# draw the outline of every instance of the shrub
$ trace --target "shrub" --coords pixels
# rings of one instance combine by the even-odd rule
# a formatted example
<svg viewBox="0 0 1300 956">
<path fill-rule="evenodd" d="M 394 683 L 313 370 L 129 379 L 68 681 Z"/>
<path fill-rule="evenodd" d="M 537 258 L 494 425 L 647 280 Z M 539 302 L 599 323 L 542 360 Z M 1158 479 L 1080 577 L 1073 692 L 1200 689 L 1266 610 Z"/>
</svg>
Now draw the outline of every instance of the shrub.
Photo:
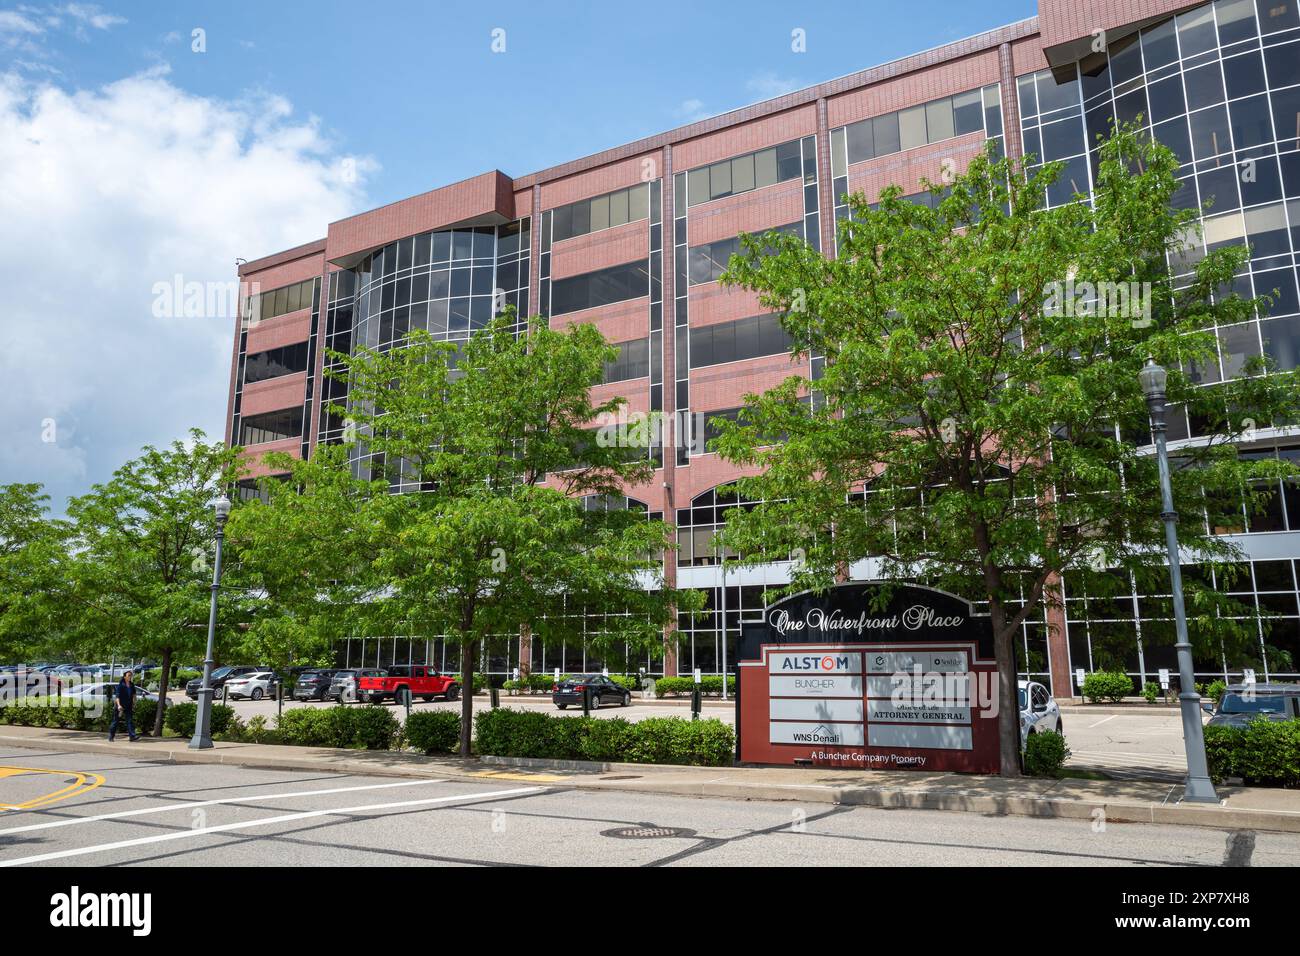
<svg viewBox="0 0 1300 956">
<path fill-rule="evenodd" d="M 1244 727 L 1210 726 L 1205 727 L 1205 740 L 1210 776 L 1217 783 L 1228 777 L 1240 777 L 1249 785 L 1292 787 L 1300 786 L 1300 720 L 1276 721 L 1257 717 Z"/>
<path fill-rule="evenodd" d="M 1103 700 L 1110 702 L 1118 702 L 1133 691 L 1133 682 L 1127 674 L 1120 672 L 1095 671 L 1086 676 L 1082 688 L 1083 695 L 1093 704 Z"/>
<path fill-rule="evenodd" d="M 390 750 L 399 737 L 400 724 L 391 709 L 381 706 L 367 706 L 355 707 L 338 706 L 323 709 L 309 708 L 297 708 L 283 712 L 279 717 L 277 727 L 282 742 L 293 745 L 375 750 Z"/>
<path fill-rule="evenodd" d="M 95 708 L 72 702 L 60 702 L 55 706 L 47 702 L 49 698 L 41 698 L 41 702 L 29 701 L 0 707 L 0 724 L 20 726 L 44 727 L 92 732 L 107 732 L 111 719 L 111 710 L 106 706 L 100 712 Z M 134 724 L 138 733 L 143 733 L 152 729 L 156 705 L 152 702 L 141 701 L 137 705 L 134 712 Z"/>
<path fill-rule="evenodd" d="M 458 751 L 461 722 L 459 713 L 445 710 L 436 711 L 420 711 L 412 713 L 405 726 L 405 734 L 408 744 L 415 749 L 427 754 L 436 753 L 453 753 Z"/>
<path fill-rule="evenodd" d="M 476 718 L 477 747 L 480 754 L 522 758 L 585 760 L 724 766 L 730 764 L 736 739 L 731 728 L 717 720 L 692 721 L 676 717 L 652 718 L 633 723 L 617 718 L 556 717 L 545 713 L 498 709 L 480 712 Z"/>
<path fill-rule="evenodd" d="M 1025 762 L 1025 773 L 1035 776 L 1059 777 L 1066 759 L 1071 755 L 1063 735 L 1049 731 L 1030 734 L 1026 741 Z"/>
<path fill-rule="evenodd" d="M 1209 683 L 1204 695 L 1217 704 L 1228 686 L 1226 682 L 1220 679 Z"/>
<path fill-rule="evenodd" d="M 195 731 L 198 706 L 196 702 L 187 701 L 177 704 L 172 704 L 167 707 L 163 725 L 180 737 L 192 737 Z M 222 704 L 213 704 L 211 714 L 211 724 L 210 731 L 214 736 L 225 734 L 232 728 L 236 719 L 236 714 L 233 708 Z"/>
<path fill-rule="evenodd" d="M 677 695 L 688 695 L 692 693 L 694 686 L 693 677 L 666 677 L 656 679 L 655 686 L 655 697 L 661 698 L 668 694 Z M 702 675 L 701 682 L 701 692 L 707 696 L 720 696 L 722 691 L 722 675 Z M 727 688 L 729 693 L 734 695 L 735 685 L 735 677 L 727 677 Z"/>
<path fill-rule="evenodd" d="M 1161 695 L 1161 689 L 1158 683 L 1147 681 L 1143 688 L 1143 696 L 1149 704 L 1154 704 Z"/>
</svg>

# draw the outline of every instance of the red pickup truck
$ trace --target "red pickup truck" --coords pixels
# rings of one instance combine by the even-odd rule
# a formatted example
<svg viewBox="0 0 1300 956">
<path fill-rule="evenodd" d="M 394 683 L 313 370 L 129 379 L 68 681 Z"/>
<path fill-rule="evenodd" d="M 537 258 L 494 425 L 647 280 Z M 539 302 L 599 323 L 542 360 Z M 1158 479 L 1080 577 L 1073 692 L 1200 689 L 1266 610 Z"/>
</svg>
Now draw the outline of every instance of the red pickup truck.
<svg viewBox="0 0 1300 956">
<path fill-rule="evenodd" d="M 377 672 L 375 676 L 363 676 L 358 679 L 357 697 L 363 703 L 378 703 L 390 698 L 400 704 L 406 695 L 430 701 L 439 696 L 451 702 L 459 698 L 460 684 L 454 676 L 441 674 L 435 667 L 420 665 L 393 665 Z"/>
</svg>

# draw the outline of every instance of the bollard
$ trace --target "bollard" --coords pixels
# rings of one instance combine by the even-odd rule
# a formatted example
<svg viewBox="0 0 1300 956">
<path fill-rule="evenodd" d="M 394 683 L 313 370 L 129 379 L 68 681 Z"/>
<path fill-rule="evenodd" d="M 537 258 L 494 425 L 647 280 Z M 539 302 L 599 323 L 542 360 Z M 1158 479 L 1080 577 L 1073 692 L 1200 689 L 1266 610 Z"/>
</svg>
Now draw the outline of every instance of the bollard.
<svg viewBox="0 0 1300 956">
<path fill-rule="evenodd" d="M 403 690 L 403 701 L 405 706 L 406 718 L 408 723 L 411 715 L 412 699 L 412 695 L 408 687 Z"/>
<path fill-rule="evenodd" d="M 592 689 L 588 686 L 584 686 L 583 691 L 583 713 L 584 717 L 590 717 L 591 703 Z"/>
<path fill-rule="evenodd" d="M 701 684 L 695 684 L 692 693 L 692 700 L 691 704 L 692 720 L 699 720 L 702 706 Z"/>
<path fill-rule="evenodd" d="M 489 696 L 491 709 L 498 709 L 500 705 L 499 701 L 500 689 L 495 686 L 489 686 Z"/>
<path fill-rule="evenodd" d="M 277 703 L 277 719 L 282 718 L 283 708 L 283 684 L 278 678 L 274 685 L 274 691 L 276 695 Z"/>
<path fill-rule="evenodd" d="M 228 698 L 228 689 L 225 683 L 223 681 L 221 699 L 223 705 L 227 704 Z"/>
</svg>

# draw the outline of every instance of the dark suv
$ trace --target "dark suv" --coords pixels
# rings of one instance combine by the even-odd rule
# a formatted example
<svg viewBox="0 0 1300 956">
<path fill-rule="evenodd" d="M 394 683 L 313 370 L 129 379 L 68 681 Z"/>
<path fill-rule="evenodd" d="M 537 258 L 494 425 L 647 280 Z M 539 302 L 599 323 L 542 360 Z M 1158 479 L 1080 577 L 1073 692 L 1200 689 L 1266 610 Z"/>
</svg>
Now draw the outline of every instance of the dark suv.
<svg viewBox="0 0 1300 956">
<path fill-rule="evenodd" d="M 1277 721 L 1294 719 L 1300 716 L 1300 684 L 1230 684 L 1224 691 L 1216 706 L 1204 703 L 1202 708 L 1211 713 L 1209 725 L 1243 727 L 1252 720 L 1260 718 Z"/>
<path fill-rule="evenodd" d="M 211 677 L 211 686 L 214 692 L 214 696 L 219 693 L 225 682 L 231 678 L 261 671 L 269 670 L 270 668 L 250 666 L 224 666 L 213 670 Z M 199 691 L 202 685 L 202 677 L 189 681 L 185 688 L 186 696 L 193 700 L 197 700 Z"/>
<path fill-rule="evenodd" d="M 302 672 L 299 677 L 292 693 L 292 699 L 299 700 L 314 700 L 325 701 L 336 669 L 310 669 Z"/>
</svg>

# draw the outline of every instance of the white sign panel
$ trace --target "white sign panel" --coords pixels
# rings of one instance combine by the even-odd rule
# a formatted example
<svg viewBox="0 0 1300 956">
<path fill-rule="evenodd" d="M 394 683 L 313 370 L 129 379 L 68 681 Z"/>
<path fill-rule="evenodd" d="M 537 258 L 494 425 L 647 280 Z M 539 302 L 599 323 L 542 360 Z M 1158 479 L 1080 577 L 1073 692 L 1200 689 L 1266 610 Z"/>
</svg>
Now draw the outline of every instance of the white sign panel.
<svg viewBox="0 0 1300 956">
<path fill-rule="evenodd" d="M 797 720 L 817 722 L 826 721 L 859 722 L 863 721 L 863 700 L 859 699 L 776 699 L 770 701 L 770 718 L 774 720 Z"/>
<path fill-rule="evenodd" d="M 856 675 L 812 675 L 804 676 L 774 675 L 769 677 L 769 696 L 774 697 L 861 697 L 863 693 L 863 677 Z"/>
<path fill-rule="evenodd" d="M 868 702 L 868 719 L 873 722 L 913 722 L 939 724 L 949 723 L 962 724 L 970 724 L 971 710 L 969 706 L 934 703 L 894 703 L 888 700 L 877 700 L 873 699 Z"/>
<path fill-rule="evenodd" d="M 860 674 L 862 670 L 862 654 L 858 652 L 848 652 L 837 650 L 818 652 L 771 652 L 768 657 L 769 673 L 773 675 L 796 674 Z"/>
<path fill-rule="evenodd" d="M 868 723 L 870 746 L 924 749 L 972 750 L 972 731 L 971 727 L 945 726 L 928 726 Z"/>
<path fill-rule="evenodd" d="M 867 676 L 867 697 L 886 698 L 894 697 L 953 702 L 971 701 L 969 674 L 933 674 L 916 680 L 911 675 L 889 676 Z"/>
<path fill-rule="evenodd" d="M 1086 677 L 1085 670 L 1082 668 L 1077 668 L 1075 672 L 1076 687 L 1082 688 Z"/>
<path fill-rule="evenodd" d="M 869 652 L 865 655 L 868 673 L 913 673 L 918 669 L 924 673 L 966 673 L 969 669 L 966 651 L 958 650 L 940 651 Z"/>
<path fill-rule="evenodd" d="M 769 742 L 774 743 L 789 743 L 852 746 L 862 746 L 864 742 L 864 723 L 794 722 L 782 722 L 774 721 L 769 724 L 770 731 Z"/>
<path fill-rule="evenodd" d="M 1159 669 L 1159 674 L 1158 678 L 1161 688 L 1167 690 L 1170 686 L 1170 671 L 1166 668 Z"/>
</svg>

